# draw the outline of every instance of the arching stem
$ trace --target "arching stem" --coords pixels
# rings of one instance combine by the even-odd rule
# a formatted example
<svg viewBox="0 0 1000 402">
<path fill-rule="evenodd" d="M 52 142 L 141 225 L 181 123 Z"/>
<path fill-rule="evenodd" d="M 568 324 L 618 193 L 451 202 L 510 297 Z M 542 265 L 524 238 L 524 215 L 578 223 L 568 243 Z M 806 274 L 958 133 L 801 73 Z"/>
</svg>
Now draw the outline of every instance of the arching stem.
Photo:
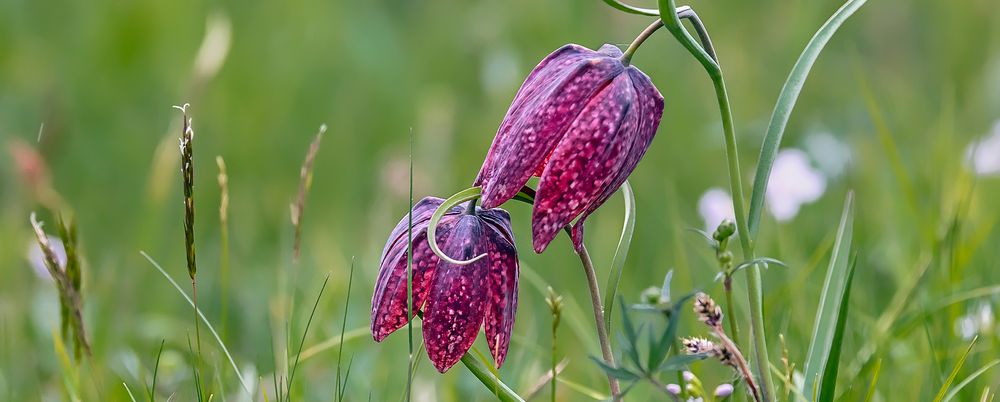
<svg viewBox="0 0 1000 402">
<path fill-rule="evenodd" d="M 711 59 L 717 62 L 717 59 L 713 45 L 705 27 L 696 13 L 688 5 L 675 8 L 676 14 L 679 19 L 688 19 L 691 23 L 699 37 L 702 47 Z M 646 39 L 647 39 L 661 27 L 663 26 L 663 22 L 660 18 L 652 23 L 638 35 L 624 52 L 620 59 L 624 65 L 628 66 L 633 55 Z"/>
<path fill-rule="evenodd" d="M 747 223 L 746 204 L 743 191 L 732 112 L 722 70 L 710 45 L 700 46 L 681 24 L 680 17 L 674 14 L 675 18 L 667 18 L 663 24 L 681 44 L 687 50 L 701 63 L 712 80 L 718 101 L 723 126 L 730 180 L 730 184 L 740 241 L 745 261 L 754 259 L 754 251 Z M 753 355 L 762 401 L 772 401 L 772 386 L 764 325 L 761 288 L 762 282 L 759 265 L 755 265 L 747 271 L 747 290 L 750 308 L 750 321 Z M 709 43 L 707 31 L 691 10 L 689 18 L 704 42 Z M 658 0 L 662 16 L 662 10 L 675 10 L 674 0 Z"/>
</svg>

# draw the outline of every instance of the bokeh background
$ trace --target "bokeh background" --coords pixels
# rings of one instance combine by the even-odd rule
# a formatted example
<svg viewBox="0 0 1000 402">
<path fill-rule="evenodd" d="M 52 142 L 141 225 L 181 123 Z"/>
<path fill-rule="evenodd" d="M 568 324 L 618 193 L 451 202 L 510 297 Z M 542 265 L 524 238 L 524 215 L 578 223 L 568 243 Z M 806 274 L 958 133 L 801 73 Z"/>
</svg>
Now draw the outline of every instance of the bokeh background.
<svg viewBox="0 0 1000 402">
<path fill-rule="evenodd" d="M 181 115 L 170 106 L 188 102 L 194 120 L 200 305 L 219 329 L 243 371 L 267 389 L 287 342 L 293 356 L 321 280 L 331 274 L 305 347 L 339 337 L 345 306 L 348 332 L 356 330 L 344 347 L 344 368 L 351 361 L 347 400 L 398 400 L 404 393 L 407 352 L 405 332 L 376 345 L 366 332 L 372 288 L 385 235 L 406 211 L 408 151 L 412 132 L 415 196 L 445 196 L 469 186 L 516 89 L 536 62 L 564 43 L 626 45 L 651 19 L 618 13 L 597 0 L 427 1 L 0 1 L 0 258 L 0 400 L 66 400 L 66 378 L 51 337 L 59 319 L 53 283 L 35 274 L 26 256 L 33 236 L 27 219 L 32 210 L 56 228 L 30 149 L 41 155 L 63 207 L 76 215 L 86 262 L 84 276 L 85 319 L 96 355 L 81 367 L 83 400 L 126 400 L 123 382 L 138 392 L 148 383 L 161 339 L 165 341 L 157 391 L 161 398 L 194 399 L 186 338 L 194 331 L 190 308 L 138 252 L 143 249 L 185 284 L 181 193 L 177 146 Z M 876 0 L 864 6 L 835 36 L 813 70 L 788 127 L 783 146 L 802 150 L 807 174 L 789 174 L 785 187 L 813 186 L 796 214 L 764 217 L 758 250 L 789 265 L 765 271 L 765 306 L 773 364 L 782 367 L 779 335 L 783 333 L 789 359 L 802 367 L 832 241 L 845 196 L 852 189 L 857 198 L 856 248 L 859 256 L 841 373 L 843 399 L 856 401 L 867 389 L 875 360 L 883 362 L 875 400 L 928 400 L 935 394 L 974 335 L 980 335 L 959 379 L 1000 356 L 997 320 L 1000 182 L 1000 125 L 1000 6 L 994 1 Z M 630 179 L 637 195 L 638 223 L 619 292 L 631 303 L 673 269 L 675 294 L 701 288 L 722 297 L 713 252 L 690 228 L 705 228 L 703 195 L 712 188 L 728 189 L 721 130 L 711 83 L 698 64 L 664 32 L 643 45 L 632 62 L 650 75 L 665 97 L 665 115 L 651 150 Z M 708 26 L 725 69 L 733 103 L 747 191 L 771 109 L 787 73 L 813 32 L 841 5 L 837 1 L 696 1 L 692 4 Z M 523 265 L 519 309 L 510 356 L 499 374 L 519 392 L 533 387 L 548 365 L 549 315 L 543 299 L 546 285 L 563 295 L 568 305 L 559 336 L 558 353 L 570 362 L 562 378 L 604 393 L 603 375 L 587 357 L 598 354 L 584 276 L 567 240 L 559 237 L 543 256 L 530 251 L 529 207 L 510 204 Z M 414 376 L 416 400 L 492 400 L 490 393 L 460 366 L 441 376 L 424 360 Z M 290 210 L 306 148 L 322 122 L 329 126 L 316 161 L 314 180 L 305 211 L 302 262 L 292 265 Z M 333 400 L 338 350 L 320 350 L 301 363 L 292 394 L 303 400 Z M 623 202 L 617 196 L 588 221 L 588 243 L 604 281 L 621 228 Z M 230 179 L 230 276 L 221 281 L 216 155 L 225 157 Z M 203 338 L 213 392 L 237 399 L 239 386 L 214 343 Z M 969 401 L 1000 385 L 1000 372 L 993 369 L 974 380 L 958 397 Z M 732 380 L 716 363 L 704 362 L 694 368 L 709 385 Z M 589 400 L 580 387 L 560 383 L 560 400 Z M 702 334 L 692 317 L 685 317 L 682 335 Z M 351 259 L 356 258 L 355 286 L 347 297 Z M 736 290 L 745 310 L 742 276 Z M 643 384 L 635 395 L 657 395 Z"/>
</svg>

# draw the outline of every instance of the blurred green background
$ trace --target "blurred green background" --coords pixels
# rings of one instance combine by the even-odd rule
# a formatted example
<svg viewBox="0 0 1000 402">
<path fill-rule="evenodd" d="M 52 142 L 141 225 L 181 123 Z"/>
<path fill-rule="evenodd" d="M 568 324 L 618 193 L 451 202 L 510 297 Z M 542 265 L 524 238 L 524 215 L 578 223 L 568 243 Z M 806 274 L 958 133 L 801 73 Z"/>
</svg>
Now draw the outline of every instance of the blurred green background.
<svg viewBox="0 0 1000 402">
<path fill-rule="evenodd" d="M 415 196 L 447 196 L 469 185 L 518 86 L 537 61 L 564 43 L 626 45 L 651 19 L 622 14 L 595 0 L 431 1 L 2 1 L 0 8 L 0 230 L 0 400 L 65 400 L 65 373 L 53 348 L 57 298 L 51 282 L 36 276 L 25 257 L 32 237 L 27 215 L 36 210 L 54 232 L 56 219 L 41 203 L 14 155 L 20 144 L 37 149 L 47 163 L 53 186 L 77 218 L 86 262 L 84 278 L 85 318 L 96 356 L 81 367 L 83 400 L 126 400 L 122 381 L 139 394 L 149 380 L 160 342 L 166 340 L 157 394 L 177 400 L 194 399 L 186 340 L 193 330 L 190 308 L 138 252 L 143 249 L 185 284 L 178 143 L 180 115 L 169 106 L 190 102 L 194 121 L 200 305 L 219 329 L 243 371 L 269 388 L 286 328 L 293 355 L 323 276 L 332 275 L 305 346 L 339 337 L 352 256 L 358 265 L 346 320 L 363 334 L 344 345 L 344 366 L 352 360 L 347 400 L 398 400 L 404 393 L 407 352 L 405 332 L 376 345 L 367 333 L 371 293 L 385 237 L 407 208 L 407 154 L 412 131 Z M 994 308 L 998 305 L 1000 179 L 967 170 L 966 146 L 989 134 L 1000 115 L 1000 6 L 994 1 L 873 0 L 847 22 L 818 60 L 789 124 L 783 145 L 806 149 L 811 136 L 827 133 L 849 147 L 851 160 L 842 175 L 829 177 L 824 194 L 787 222 L 765 217 L 758 250 L 789 265 L 765 271 L 765 307 L 773 364 L 782 368 L 780 334 L 784 335 L 790 360 L 802 366 L 838 216 L 848 190 L 856 192 L 858 265 L 841 373 L 843 400 L 857 400 L 867 389 L 873 361 L 883 360 L 875 400 L 928 400 L 935 394 L 969 342 L 966 325 L 972 317 L 979 340 L 959 375 L 961 379 L 1000 355 Z M 703 287 L 722 299 L 711 249 L 687 228 L 703 228 L 697 200 L 711 187 L 728 188 L 721 130 L 711 83 L 698 64 L 664 32 L 652 37 L 632 60 L 665 94 L 665 115 L 651 149 L 632 177 L 639 218 L 620 291 L 630 303 L 673 268 L 676 294 Z M 747 192 L 769 114 L 786 75 L 808 39 L 840 3 L 836 1 L 697 1 L 692 4 L 711 31 L 730 86 Z M 500 377 L 522 393 L 548 368 L 549 320 L 543 290 L 549 284 L 568 300 L 558 350 L 570 363 L 562 377 L 605 393 L 603 375 L 586 356 L 598 355 L 584 277 L 567 239 L 559 237 L 543 256 L 530 252 L 530 208 L 510 204 L 523 266 L 519 307 L 511 351 Z M 440 376 L 421 354 L 414 389 L 416 400 L 492 400 L 490 393 L 460 366 Z M 305 151 L 321 122 L 329 126 L 318 155 L 303 224 L 303 261 L 292 266 L 289 212 Z M 622 200 L 617 196 L 588 221 L 588 244 L 604 281 L 622 225 Z M 332 400 L 338 355 L 334 347 L 302 361 L 293 394 L 304 400 Z M 231 276 L 221 282 L 216 155 L 225 157 L 230 179 Z M 214 343 L 203 341 L 213 392 L 235 399 L 240 386 Z M 1000 384 L 1000 371 L 992 370 L 972 382 L 958 397 L 970 401 Z M 708 385 L 732 380 L 730 374 L 711 361 L 694 366 Z M 560 383 L 560 400 L 589 400 L 579 390 Z M 703 334 L 692 317 L 685 317 L 681 335 Z M 641 384 L 635 397 L 660 394 Z M 745 312 L 742 275 L 736 290 Z M 812 148 L 813 159 L 821 160 L 826 147 Z"/>
</svg>

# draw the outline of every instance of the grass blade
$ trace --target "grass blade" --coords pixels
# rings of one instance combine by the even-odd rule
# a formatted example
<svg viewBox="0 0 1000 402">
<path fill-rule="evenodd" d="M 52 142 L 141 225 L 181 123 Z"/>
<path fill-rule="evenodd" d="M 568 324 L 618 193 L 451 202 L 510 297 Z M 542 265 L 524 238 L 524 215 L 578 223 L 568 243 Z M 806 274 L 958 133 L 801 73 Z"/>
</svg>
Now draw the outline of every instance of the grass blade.
<svg viewBox="0 0 1000 402">
<path fill-rule="evenodd" d="M 1000 364 L 1000 360 L 993 360 L 985 365 L 975 372 L 970 375 L 948 392 L 945 396 L 942 402 L 947 402 L 954 398 L 963 388 L 990 369 L 998 364 Z"/>
<path fill-rule="evenodd" d="M 627 179 L 621 187 L 622 194 L 625 202 L 625 208 L 623 228 L 614 256 L 611 269 L 605 290 L 604 303 L 606 313 L 604 321 L 606 331 L 611 332 L 611 320 L 614 304 L 614 300 L 617 292 L 623 269 L 629 250 L 634 231 L 636 218 L 635 211 L 635 200 L 633 191 Z"/>
<path fill-rule="evenodd" d="M 843 337 L 848 314 L 850 294 L 857 263 L 857 257 L 856 255 L 847 275 L 837 320 L 831 347 L 820 384 L 820 393 L 817 401 L 824 402 L 832 402 L 835 396 L 837 376 L 839 368 L 840 355 L 843 343 Z"/>
<path fill-rule="evenodd" d="M 524 402 L 524 400 L 519 396 L 508 386 L 495 376 L 488 366 L 484 364 L 479 360 L 471 352 L 465 354 L 461 360 L 468 370 L 482 382 L 487 388 L 491 390 L 498 399 L 502 402 Z"/>
<path fill-rule="evenodd" d="M 340 342 L 337 360 L 337 383 L 338 401 L 342 400 L 342 392 L 340 392 L 341 384 L 341 370 L 344 334 L 346 330 L 346 325 L 348 310 L 350 303 L 350 296 L 353 279 L 355 264 L 355 259 L 352 257 L 345 305 L 343 315 L 342 326 L 340 334 Z M 343 381 L 346 387 L 346 377 Z"/>
<path fill-rule="evenodd" d="M 290 400 L 291 388 L 295 373 L 300 361 L 300 359 L 304 345 L 304 343 L 312 322 L 320 300 L 327 285 L 329 280 L 330 274 L 328 273 L 318 293 L 305 327 L 300 343 L 294 364 L 290 373 L 287 385 L 287 394 L 288 392 L 287 400 Z"/>
<path fill-rule="evenodd" d="M 203 322 L 213 335 L 237 376 L 240 383 L 244 391 L 249 395 L 253 395 L 246 383 L 231 354 L 217 332 L 202 312 L 196 308 L 196 312 Z M 143 251 L 139 253 L 150 262 L 169 282 L 182 297 L 193 307 L 195 306 L 192 300 L 177 283 L 159 264 Z"/>
<path fill-rule="evenodd" d="M 872 379 L 870 383 L 868 391 L 864 400 L 864 402 L 869 402 L 873 399 L 876 388 L 878 381 L 881 368 L 881 364 L 882 360 L 880 359 L 876 361 L 873 371 Z"/>
<path fill-rule="evenodd" d="M 136 402 L 136 398 L 135 397 L 129 388 L 127 384 L 123 382 L 122 384 L 124 387 L 132 402 Z"/>
<path fill-rule="evenodd" d="M 950 374 L 942 385 L 937 395 L 932 402 L 942 402 L 946 396 L 951 385 L 956 378 L 960 370 L 974 346 L 978 340 L 978 335 L 971 342 L 959 359 L 956 363 Z"/>
<path fill-rule="evenodd" d="M 868 0 L 848 0 L 843 6 L 834 13 L 814 35 L 798 58 L 783 86 L 772 114 L 762 145 L 754 180 L 749 212 L 748 227 L 751 240 L 755 239 L 759 228 L 760 219 L 764 204 L 764 198 L 772 166 L 779 149 L 783 134 L 794 106 L 811 69 L 814 63 L 825 46 L 833 35 L 845 21 Z"/>
<path fill-rule="evenodd" d="M 156 385 L 160 361 L 165 343 L 165 339 L 163 339 L 159 348 L 157 355 L 156 361 L 154 367 L 151 385 L 149 389 L 149 398 L 150 402 L 155 402 L 156 390 Z"/>
<path fill-rule="evenodd" d="M 853 193 L 849 193 L 846 199 L 838 230 L 834 247 L 817 310 L 812 338 L 809 346 L 804 368 L 805 381 L 802 389 L 804 395 L 814 395 L 814 385 L 818 378 L 822 378 L 823 372 L 831 353 L 836 333 L 836 325 L 840 311 L 840 303 L 843 299 L 849 272 L 848 259 L 852 241 L 853 221 Z"/>
</svg>

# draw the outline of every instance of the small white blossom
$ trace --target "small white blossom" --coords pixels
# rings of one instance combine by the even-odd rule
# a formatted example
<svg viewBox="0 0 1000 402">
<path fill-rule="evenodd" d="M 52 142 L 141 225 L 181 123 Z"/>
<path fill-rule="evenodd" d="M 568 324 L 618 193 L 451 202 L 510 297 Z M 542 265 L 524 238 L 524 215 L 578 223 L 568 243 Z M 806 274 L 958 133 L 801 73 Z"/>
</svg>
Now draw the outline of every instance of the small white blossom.
<svg viewBox="0 0 1000 402">
<path fill-rule="evenodd" d="M 994 331 L 995 319 L 995 315 L 990 304 L 986 303 L 982 303 L 966 314 L 958 318 L 955 323 L 955 330 L 957 334 L 967 341 L 978 335 L 990 334 Z"/>
<path fill-rule="evenodd" d="M 704 222 L 706 232 L 712 233 L 724 219 L 729 219 L 735 221 L 735 216 L 732 198 L 728 192 L 718 187 L 714 187 L 707 190 L 701 197 L 698 202 L 698 210 Z"/>
<path fill-rule="evenodd" d="M 980 176 L 990 176 L 1000 174 L 1000 119 L 993 126 L 990 133 L 984 138 L 982 138 L 968 145 L 966 149 L 966 162 L 975 173 Z"/>
<path fill-rule="evenodd" d="M 839 177 L 846 169 L 851 162 L 852 158 L 851 148 L 845 143 L 841 141 L 835 136 L 827 132 L 819 132 L 808 135 L 805 139 L 803 145 L 804 150 L 815 163 L 819 170 L 823 172 L 826 177 L 831 178 Z"/>
<path fill-rule="evenodd" d="M 797 149 L 787 149 L 779 152 L 775 159 L 767 187 L 766 198 L 769 210 L 778 221 L 788 221 L 796 216 L 802 205 L 816 201 L 826 190 L 826 177 L 810 165 L 810 159 L 806 153 Z"/>
</svg>

